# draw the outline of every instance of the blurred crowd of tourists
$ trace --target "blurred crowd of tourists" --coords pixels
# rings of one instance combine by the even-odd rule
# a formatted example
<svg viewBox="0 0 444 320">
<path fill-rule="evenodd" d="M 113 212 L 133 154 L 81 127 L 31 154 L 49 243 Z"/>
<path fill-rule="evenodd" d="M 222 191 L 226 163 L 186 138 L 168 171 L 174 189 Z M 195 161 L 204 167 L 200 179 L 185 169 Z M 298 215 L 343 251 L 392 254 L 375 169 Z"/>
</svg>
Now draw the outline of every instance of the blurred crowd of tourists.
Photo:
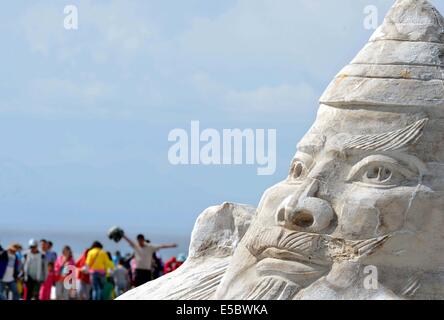
<svg viewBox="0 0 444 320">
<path fill-rule="evenodd" d="M 164 262 L 158 254 L 158 250 L 177 247 L 174 243 L 156 245 L 151 243 L 140 233 L 134 241 L 122 234 L 122 238 L 126 240 L 134 252 L 123 255 L 118 250 L 113 254 L 105 250 L 100 242 L 96 241 L 76 258 L 68 245 L 64 246 L 59 256 L 53 249 L 53 243 L 45 238 L 38 241 L 30 239 L 26 251 L 20 243 L 14 243 L 5 248 L 0 246 L 0 300 L 91 300 L 111 300 L 131 289 L 175 270 L 182 265 L 187 257 L 183 254 L 174 256 Z"/>
</svg>

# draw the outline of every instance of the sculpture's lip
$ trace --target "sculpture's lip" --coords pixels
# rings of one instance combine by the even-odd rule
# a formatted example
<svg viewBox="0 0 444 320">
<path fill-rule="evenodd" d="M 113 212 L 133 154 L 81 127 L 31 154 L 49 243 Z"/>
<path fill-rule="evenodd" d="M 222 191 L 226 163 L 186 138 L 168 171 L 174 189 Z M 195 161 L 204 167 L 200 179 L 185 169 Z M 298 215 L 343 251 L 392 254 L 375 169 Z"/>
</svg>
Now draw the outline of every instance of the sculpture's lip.
<svg viewBox="0 0 444 320">
<path fill-rule="evenodd" d="M 283 278 L 289 281 L 300 286 L 306 286 L 326 274 L 331 267 L 331 262 L 325 261 L 321 259 L 315 258 L 291 251 L 279 249 L 280 248 L 269 248 L 264 251 L 260 257 L 261 260 L 257 263 L 255 268 L 258 276 L 263 277 L 268 277 L 272 276 Z"/>
<path fill-rule="evenodd" d="M 330 270 L 330 266 L 316 264 L 311 262 L 302 261 L 298 259 L 285 260 L 280 258 L 273 258 L 265 258 L 258 262 L 256 266 L 256 271 L 259 276 L 267 277 L 268 276 L 276 276 L 284 278 L 300 285 L 308 281 L 309 282 L 320 277 Z"/>
<path fill-rule="evenodd" d="M 274 247 L 269 248 L 265 249 L 259 257 L 260 260 L 264 260 L 270 258 L 275 260 L 295 262 L 300 263 L 304 265 L 311 266 L 320 266 L 323 267 L 332 265 L 332 260 L 324 259 L 318 256 L 310 255 L 305 254 L 291 250 Z"/>
</svg>

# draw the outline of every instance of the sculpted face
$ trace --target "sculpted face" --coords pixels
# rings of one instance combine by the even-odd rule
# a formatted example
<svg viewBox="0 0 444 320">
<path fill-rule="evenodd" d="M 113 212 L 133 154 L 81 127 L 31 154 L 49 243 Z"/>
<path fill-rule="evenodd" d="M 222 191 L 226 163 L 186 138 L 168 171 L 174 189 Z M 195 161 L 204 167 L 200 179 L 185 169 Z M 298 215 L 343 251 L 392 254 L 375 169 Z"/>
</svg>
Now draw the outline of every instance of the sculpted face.
<svg viewBox="0 0 444 320">
<path fill-rule="evenodd" d="M 291 164 L 287 179 L 268 189 L 262 197 L 255 219 L 236 251 L 230 266 L 217 292 L 217 297 L 227 299 L 288 299 L 309 297 L 311 285 L 315 288 L 317 280 L 337 279 L 352 269 L 352 273 L 362 272 L 361 266 L 375 265 L 379 272 L 378 281 L 397 295 L 407 295 L 418 288 L 411 285 L 412 277 L 419 282 L 420 275 L 412 270 L 434 270 L 441 267 L 443 260 L 437 258 L 437 253 L 444 248 L 436 243 L 437 227 L 444 226 L 441 209 L 442 203 L 437 194 L 441 186 L 440 169 L 428 168 L 427 163 L 436 160 L 431 158 L 431 148 L 441 141 L 427 129 L 428 123 L 427 115 L 421 112 L 403 113 L 384 111 L 342 109 L 321 105 L 316 122 L 298 145 L 298 149 Z"/>
<path fill-rule="evenodd" d="M 227 299 L 355 299 L 403 298 L 444 299 L 444 211 L 443 189 L 444 185 L 444 132 L 442 128 L 444 117 L 444 101 L 443 78 L 444 18 L 427 0 L 397 0 L 380 26 L 360 52 L 333 80 L 320 98 L 321 104 L 317 118 L 313 126 L 300 142 L 287 179 L 265 191 L 250 228 L 237 248 L 230 265 L 217 291 L 216 297 Z M 367 266 L 373 270 L 372 287 L 366 280 Z"/>
</svg>

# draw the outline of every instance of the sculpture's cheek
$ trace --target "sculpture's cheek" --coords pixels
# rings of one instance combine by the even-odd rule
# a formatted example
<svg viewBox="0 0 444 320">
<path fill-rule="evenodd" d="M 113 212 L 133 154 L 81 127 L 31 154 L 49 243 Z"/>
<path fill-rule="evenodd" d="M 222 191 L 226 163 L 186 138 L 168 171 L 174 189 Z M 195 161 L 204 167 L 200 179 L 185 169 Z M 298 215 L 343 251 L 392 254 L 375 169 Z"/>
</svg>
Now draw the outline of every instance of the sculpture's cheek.
<svg viewBox="0 0 444 320">
<path fill-rule="evenodd" d="M 405 225 L 406 217 L 410 203 L 411 195 L 414 190 L 411 188 L 398 188 L 382 190 L 380 189 L 360 188 L 344 193 L 343 197 L 337 210 L 338 214 L 338 226 L 334 234 L 335 236 L 342 237 L 349 239 L 362 239 L 380 236 L 402 229 Z"/>
<path fill-rule="evenodd" d="M 361 203 L 353 203 L 353 202 L 345 205 L 341 211 L 337 230 L 334 235 L 342 238 L 353 239 L 358 239 L 374 237 L 379 224 L 379 212 L 375 207 L 366 205 Z"/>
<path fill-rule="evenodd" d="M 409 209 L 410 199 L 411 194 L 407 194 L 403 196 L 390 196 L 382 198 L 377 201 L 376 206 L 380 212 L 379 219 L 379 224 L 377 232 L 378 236 L 390 233 L 401 229 L 405 226 L 406 218 Z"/>
</svg>

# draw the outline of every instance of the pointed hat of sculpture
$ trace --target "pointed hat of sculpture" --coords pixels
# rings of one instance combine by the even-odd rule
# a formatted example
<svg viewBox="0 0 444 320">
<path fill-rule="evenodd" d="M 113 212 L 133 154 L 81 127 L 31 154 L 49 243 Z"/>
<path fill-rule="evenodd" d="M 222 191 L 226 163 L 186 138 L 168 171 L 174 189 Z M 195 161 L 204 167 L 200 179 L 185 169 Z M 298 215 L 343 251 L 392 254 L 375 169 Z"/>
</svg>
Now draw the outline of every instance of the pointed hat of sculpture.
<svg viewBox="0 0 444 320">
<path fill-rule="evenodd" d="M 434 6 L 425 0 L 398 0 L 390 10 L 381 26 L 377 29 L 363 49 L 358 54 L 335 78 L 330 84 L 320 99 L 320 103 L 337 107 L 382 106 L 444 106 L 444 19 Z"/>
</svg>

